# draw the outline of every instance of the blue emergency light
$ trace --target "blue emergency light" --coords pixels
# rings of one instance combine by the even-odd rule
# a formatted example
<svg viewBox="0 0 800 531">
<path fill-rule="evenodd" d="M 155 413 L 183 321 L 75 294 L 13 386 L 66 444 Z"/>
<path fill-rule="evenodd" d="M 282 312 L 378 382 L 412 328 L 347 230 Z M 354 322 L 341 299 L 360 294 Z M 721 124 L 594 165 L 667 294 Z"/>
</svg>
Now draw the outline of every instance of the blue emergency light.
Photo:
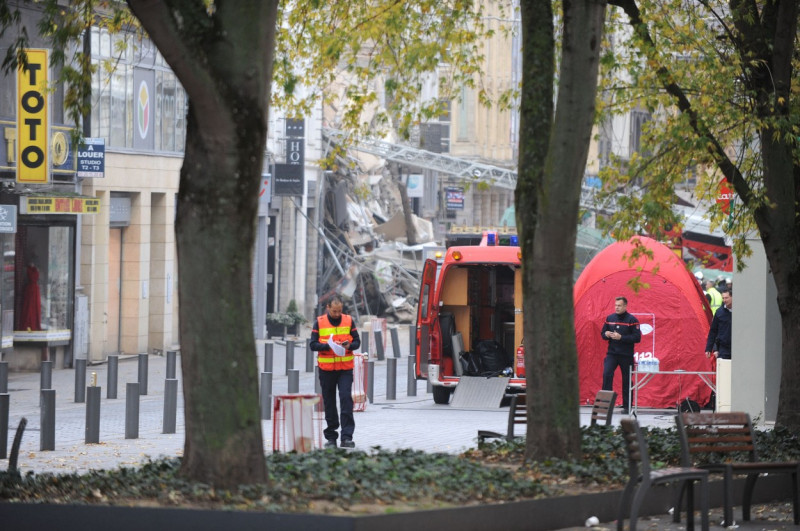
<svg viewBox="0 0 800 531">
<path fill-rule="evenodd" d="M 517 246 L 519 245 L 518 241 L 518 237 L 517 235 L 513 235 L 511 236 L 510 237 L 510 245 L 513 246 Z"/>
<path fill-rule="evenodd" d="M 487 235 L 487 244 L 493 246 L 496 244 L 496 233 L 492 232 L 488 232 Z"/>
</svg>

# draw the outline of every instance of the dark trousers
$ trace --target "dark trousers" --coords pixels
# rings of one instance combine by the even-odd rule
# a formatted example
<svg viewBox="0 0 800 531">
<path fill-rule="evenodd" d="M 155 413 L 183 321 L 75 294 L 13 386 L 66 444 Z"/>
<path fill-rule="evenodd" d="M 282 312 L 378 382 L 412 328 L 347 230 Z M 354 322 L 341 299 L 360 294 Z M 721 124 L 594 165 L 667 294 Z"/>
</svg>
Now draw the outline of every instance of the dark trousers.
<svg viewBox="0 0 800 531">
<path fill-rule="evenodd" d="M 620 367 L 622 375 L 622 384 L 623 406 L 627 413 L 630 408 L 629 400 L 630 382 L 630 374 L 634 359 L 632 356 L 623 356 L 611 354 L 607 354 L 604 361 L 603 381 L 602 390 L 613 390 L 613 382 L 616 368 Z"/>
<path fill-rule="evenodd" d="M 323 432 L 326 440 L 336 440 L 339 427 L 341 426 L 341 440 L 352 440 L 355 426 L 353 414 L 353 402 L 351 393 L 353 381 L 353 369 L 349 370 L 335 370 L 331 371 L 323 370 L 318 370 L 327 427 Z M 337 387 L 338 388 L 341 411 L 341 418 L 337 409 L 336 398 Z"/>
</svg>

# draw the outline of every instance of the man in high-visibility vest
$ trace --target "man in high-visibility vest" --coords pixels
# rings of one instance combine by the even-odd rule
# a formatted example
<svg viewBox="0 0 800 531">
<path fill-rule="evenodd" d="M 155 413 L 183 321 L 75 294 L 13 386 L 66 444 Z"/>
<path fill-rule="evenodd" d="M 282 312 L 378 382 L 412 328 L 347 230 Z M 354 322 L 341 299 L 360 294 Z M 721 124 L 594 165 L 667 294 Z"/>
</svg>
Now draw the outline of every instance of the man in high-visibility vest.
<svg viewBox="0 0 800 531">
<path fill-rule="evenodd" d="M 709 305 L 713 316 L 715 315 L 717 310 L 723 305 L 723 299 L 721 294 L 716 287 L 712 280 L 708 280 L 706 283 L 706 295 L 709 301 Z"/>
<path fill-rule="evenodd" d="M 338 430 L 341 426 L 341 448 L 355 448 L 353 437 L 355 425 L 353 415 L 352 385 L 353 381 L 354 353 L 360 346 L 360 338 L 354 322 L 351 316 L 343 313 L 343 303 L 340 296 L 334 295 L 326 306 L 327 311 L 324 315 L 317 317 L 312 330 L 310 341 L 311 350 L 316 351 L 327 428 L 323 432 L 326 440 L 325 448 L 335 448 L 337 444 Z M 341 414 L 337 411 L 336 397 L 338 387 Z M 332 348 L 331 343 L 337 345 Z"/>
</svg>

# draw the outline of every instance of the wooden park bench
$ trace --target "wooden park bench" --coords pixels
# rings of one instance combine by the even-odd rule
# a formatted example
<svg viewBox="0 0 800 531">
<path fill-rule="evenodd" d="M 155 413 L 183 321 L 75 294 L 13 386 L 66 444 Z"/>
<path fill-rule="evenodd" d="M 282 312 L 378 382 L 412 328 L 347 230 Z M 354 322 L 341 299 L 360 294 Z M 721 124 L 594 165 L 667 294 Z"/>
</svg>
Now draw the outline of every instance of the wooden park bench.
<svg viewBox="0 0 800 531">
<path fill-rule="evenodd" d="M 505 434 L 493 431 L 483 430 L 478 430 L 478 442 L 481 443 L 490 438 L 504 438 L 510 442 L 515 438 L 515 426 L 518 424 L 527 425 L 526 394 L 517 394 L 512 396 L 510 404 L 508 419 L 507 430 Z"/>
<path fill-rule="evenodd" d="M 709 531 L 709 514 L 708 471 L 692 467 L 673 467 L 655 470 L 651 468 L 647 445 L 637 420 L 630 418 L 625 418 L 620 421 L 628 458 L 630 479 L 626 486 L 620 503 L 617 524 L 618 531 L 623 531 L 624 518 L 629 515 L 629 530 L 635 531 L 640 508 L 649 489 L 653 486 L 661 484 L 680 482 L 683 488 L 688 485 L 687 510 L 687 531 L 694 530 L 694 482 L 700 482 L 701 526 L 703 531 Z M 680 505 L 674 512 L 676 521 L 680 522 Z"/>
<path fill-rule="evenodd" d="M 515 438 L 515 425 L 527 425 L 526 395 L 523 393 L 512 396 L 509 411 L 507 429 L 505 434 L 498 432 L 486 430 L 478 430 L 478 442 L 483 443 L 486 439 L 495 438 L 504 438 L 510 442 Z M 592 411 L 591 425 L 595 425 L 599 422 L 604 422 L 607 426 L 611 424 L 613 414 L 613 410 L 616 399 L 616 392 L 612 391 L 601 391 L 597 393 Z"/>
<path fill-rule="evenodd" d="M 602 421 L 607 426 L 611 425 L 617 394 L 616 392 L 600 390 L 598 391 L 592 408 L 591 423 L 592 427 Z"/>
<path fill-rule="evenodd" d="M 718 413 L 702 412 L 698 413 L 683 413 L 676 416 L 677 426 L 681 442 L 681 456 L 684 467 L 694 465 L 712 472 L 724 474 L 724 526 L 733 525 L 733 475 L 747 475 L 742 504 L 744 521 L 750 521 L 751 498 L 757 480 L 760 474 L 790 474 L 792 482 L 792 496 L 794 512 L 794 525 L 800 524 L 800 461 L 780 462 L 770 462 L 760 461 L 757 454 L 754 432 L 749 414 L 742 412 Z M 679 507 L 683 491 L 680 492 L 678 502 Z"/>
</svg>

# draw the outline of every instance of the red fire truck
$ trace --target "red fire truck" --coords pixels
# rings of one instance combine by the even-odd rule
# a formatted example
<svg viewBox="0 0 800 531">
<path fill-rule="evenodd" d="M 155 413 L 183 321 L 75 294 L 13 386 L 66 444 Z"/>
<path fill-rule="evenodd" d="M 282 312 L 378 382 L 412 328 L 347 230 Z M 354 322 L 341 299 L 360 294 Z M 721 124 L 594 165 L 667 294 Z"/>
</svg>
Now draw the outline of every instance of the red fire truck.
<svg viewBox="0 0 800 531">
<path fill-rule="evenodd" d="M 493 376 L 507 380 L 507 391 L 518 392 L 525 389 L 524 352 L 521 348 L 523 333 L 521 253 L 515 234 L 505 234 L 501 231 L 483 231 L 479 245 L 450 246 L 436 257 L 425 261 L 421 284 L 416 329 L 416 379 L 428 379 L 432 385 L 434 402 L 438 404 L 448 404 L 452 393 L 463 376 Z M 492 366 L 485 360 L 476 359 L 487 344 L 491 350 Z"/>
</svg>

